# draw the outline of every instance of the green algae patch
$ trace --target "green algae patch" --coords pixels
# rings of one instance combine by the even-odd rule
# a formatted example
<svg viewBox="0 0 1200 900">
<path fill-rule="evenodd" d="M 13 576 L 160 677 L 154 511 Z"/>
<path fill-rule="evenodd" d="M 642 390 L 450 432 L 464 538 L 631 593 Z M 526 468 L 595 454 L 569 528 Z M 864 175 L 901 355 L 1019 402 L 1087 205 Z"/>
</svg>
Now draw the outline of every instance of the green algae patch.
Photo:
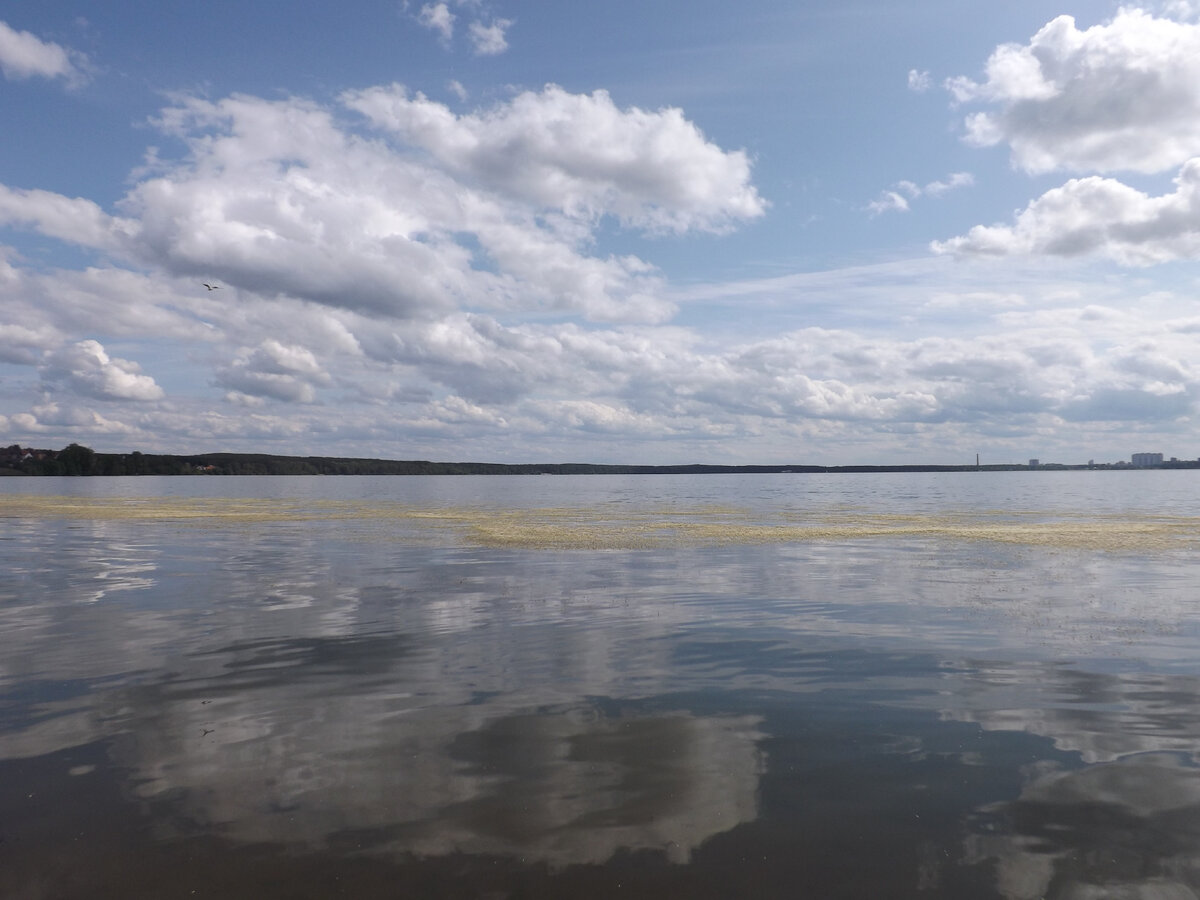
<svg viewBox="0 0 1200 900">
<path fill-rule="evenodd" d="M 1116 552 L 1146 552 L 1194 548 L 1200 541 L 1200 518 L 1141 515 L 1062 516 L 1034 511 L 931 515 L 880 514 L 840 509 L 835 511 L 755 510 L 706 505 L 655 507 L 631 505 L 569 508 L 420 507 L 386 500 L 327 501 L 269 498 L 169 498 L 0 495 L 0 518 L 173 523 L 198 527 L 260 527 L 306 522 L 338 529 L 342 537 L 422 542 L 435 538 L 480 547 L 557 550 L 625 550 L 704 546 L 858 541 L 885 539 L 969 541 Z"/>
</svg>

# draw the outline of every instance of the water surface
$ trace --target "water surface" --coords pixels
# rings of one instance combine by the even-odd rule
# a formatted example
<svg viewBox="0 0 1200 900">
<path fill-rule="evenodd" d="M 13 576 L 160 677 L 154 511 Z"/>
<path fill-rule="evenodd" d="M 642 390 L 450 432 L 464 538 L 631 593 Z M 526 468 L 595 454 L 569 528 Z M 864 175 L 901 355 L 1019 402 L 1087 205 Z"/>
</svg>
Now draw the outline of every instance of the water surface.
<svg viewBox="0 0 1200 900">
<path fill-rule="evenodd" d="M 1200 526 L 1196 473 L 1160 471 L 814 475 L 4 479 L 0 488 L 0 897 L 101 897 L 1187 897 L 1200 895 L 1200 639 L 1195 594 Z"/>
</svg>

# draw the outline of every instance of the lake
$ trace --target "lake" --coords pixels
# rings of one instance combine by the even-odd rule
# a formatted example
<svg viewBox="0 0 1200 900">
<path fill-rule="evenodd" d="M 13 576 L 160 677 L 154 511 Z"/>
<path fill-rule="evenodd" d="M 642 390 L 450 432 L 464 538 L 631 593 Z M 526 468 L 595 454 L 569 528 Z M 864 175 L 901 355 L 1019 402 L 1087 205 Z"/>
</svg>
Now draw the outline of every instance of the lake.
<svg viewBox="0 0 1200 900">
<path fill-rule="evenodd" d="M 1200 895 L 1200 471 L 1077 471 L 773 475 L 0 478 L 0 896 L 7 898 L 801 898 L 1192 898 Z"/>
</svg>

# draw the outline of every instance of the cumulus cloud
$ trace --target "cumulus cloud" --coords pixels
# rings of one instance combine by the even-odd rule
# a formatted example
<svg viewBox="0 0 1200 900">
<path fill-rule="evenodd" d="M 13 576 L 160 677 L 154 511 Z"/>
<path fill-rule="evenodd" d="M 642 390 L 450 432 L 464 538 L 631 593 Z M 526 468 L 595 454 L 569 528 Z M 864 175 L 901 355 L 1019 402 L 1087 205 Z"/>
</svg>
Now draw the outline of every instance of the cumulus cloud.
<svg viewBox="0 0 1200 900">
<path fill-rule="evenodd" d="M 8 80 L 19 80 L 35 77 L 64 80 L 68 85 L 75 86 L 88 80 L 88 62 L 86 56 L 55 43 L 43 41 L 28 31 L 19 31 L 0 20 L 0 70 Z"/>
<path fill-rule="evenodd" d="M 1190 4 L 1168 4 L 1161 16 L 1140 8 L 1124 7 L 1109 21 L 1081 30 L 1070 16 L 1059 16 L 1040 29 L 1026 45 L 1003 44 L 989 57 L 985 80 L 952 79 L 946 84 L 959 103 L 981 102 L 994 107 L 967 117 L 966 140 L 979 147 L 1008 143 L 1015 165 L 1033 174 L 1056 170 L 1157 173 L 1180 167 L 1173 192 L 1156 197 L 1100 173 L 1073 179 L 1030 202 L 1012 224 L 978 225 L 963 235 L 932 244 L 934 252 L 972 255 L 1044 254 L 1054 256 L 1098 255 L 1125 265 L 1148 265 L 1200 255 L 1200 203 L 1196 189 L 1200 161 L 1200 23 L 1191 22 Z"/>
<path fill-rule="evenodd" d="M 438 33 L 443 41 L 447 42 L 452 38 L 456 17 L 445 2 L 424 4 L 417 15 L 417 20 L 426 27 Z"/>
<path fill-rule="evenodd" d="M 725 151 L 710 142 L 677 110 L 620 110 L 606 94 L 572 95 L 554 86 L 482 112 L 458 117 L 444 106 L 395 86 L 347 94 L 341 111 L 297 99 L 270 101 L 239 95 L 215 102 L 185 97 L 159 115 L 157 127 L 186 143 L 188 155 L 177 161 L 158 159 L 128 191 L 114 216 L 87 199 L 0 186 L 0 223 L 22 226 L 181 277 L 221 281 L 227 289 L 302 299 L 327 306 L 401 318 L 443 315 L 456 309 L 552 309 L 604 320 L 660 321 L 672 312 L 653 267 L 633 255 L 602 257 L 589 254 L 595 227 L 604 215 L 642 229 L 722 231 L 762 214 L 766 206 L 750 182 L 750 162 L 742 151 Z M 367 139 L 342 119 L 348 109 L 362 114 L 386 139 Z"/>
<path fill-rule="evenodd" d="M 165 393 L 152 377 L 140 373 L 140 367 L 132 361 L 109 357 L 102 345 L 94 340 L 83 340 L 48 354 L 41 366 L 41 374 L 44 381 L 51 384 L 60 384 L 77 394 L 94 399 L 136 401 L 150 401 L 162 398 Z"/>
<path fill-rule="evenodd" d="M 489 56 L 501 54 L 508 49 L 506 33 L 513 23 L 511 19 L 497 19 L 485 25 L 481 20 L 470 23 L 468 30 L 474 52 L 477 56 Z"/>
<path fill-rule="evenodd" d="M 1108 22 L 1080 30 L 1071 16 L 1059 16 L 1040 29 L 1027 44 L 1000 45 L 987 61 L 984 80 L 956 77 L 945 83 L 958 103 L 983 102 L 997 108 L 972 114 L 965 119 L 966 140 L 977 147 L 1008 143 L 1016 166 L 1033 173 L 1061 170 L 1108 172 L 1127 170 L 1150 173 L 1168 170 L 1200 154 L 1200 24 L 1159 17 L 1139 8 L 1124 7 Z"/>
<path fill-rule="evenodd" d="M 287 345 L 273 339 L 266 339 L 256 349 L 243 351 L 229 366 L 217 371 L 216 383 L 231 390 L 226 399 L 245 405 L 254 405 L 256 401 L 266 398 L 292 403 L 313 403 L 316 398 L 316 388 L 330 383 L 331 379 L 310 349 L 301 346 Z"/>
<path fill-rule="evenodd" d="M 449 170 L 538 206 L 558 209 L 570 215 L 590 217 L 611 214 L 636 227 L 680 232 L 693 229 L 720 231 L 763 214 L 766 205 L 750 182 L 750 161 L 744 151 L 725 151 L 709 141 L 676 107 L 652 111 L 618 108 L 606 91 L 574 95 L 553 84 L 538 92 L 523 92 L 507 103 L 485 111 L 460 116 L 420 94 L 412 96 L 400 85 L 347 93 L 343 100 L 383 130 L 424 149 Z"/>
<path fill-rule="evenodd" d="M 1062 256 L 1098 255 L 1126 265 L 1147 265 L 1200 256 L 1200 158 L 1189 161 L 1175 179 L 1175 192 L 1155 198 L 1113 179 L 1096 176 L 1072 180 L 1043 194 L 1018 214 L 1013 225 L 975 226 L 965 235 L 932 244 L 933 251 L 968 256 L 1039 254 Z"/>
</svg>

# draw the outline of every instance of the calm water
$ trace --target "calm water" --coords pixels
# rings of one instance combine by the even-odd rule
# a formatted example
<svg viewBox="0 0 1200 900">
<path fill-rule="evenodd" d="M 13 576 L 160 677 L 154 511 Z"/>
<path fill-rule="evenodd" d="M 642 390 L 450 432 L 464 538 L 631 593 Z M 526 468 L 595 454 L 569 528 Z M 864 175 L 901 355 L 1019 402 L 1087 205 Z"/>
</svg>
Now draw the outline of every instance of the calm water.
<svg viewBox="0 0 1200 900">
<path fill-rule="evenodd" d="M 0 479 L 0 898 L 610 898 L 1193 898 L 1200 888 L 1200 471 L 761 476 Z"/>
</svg>

